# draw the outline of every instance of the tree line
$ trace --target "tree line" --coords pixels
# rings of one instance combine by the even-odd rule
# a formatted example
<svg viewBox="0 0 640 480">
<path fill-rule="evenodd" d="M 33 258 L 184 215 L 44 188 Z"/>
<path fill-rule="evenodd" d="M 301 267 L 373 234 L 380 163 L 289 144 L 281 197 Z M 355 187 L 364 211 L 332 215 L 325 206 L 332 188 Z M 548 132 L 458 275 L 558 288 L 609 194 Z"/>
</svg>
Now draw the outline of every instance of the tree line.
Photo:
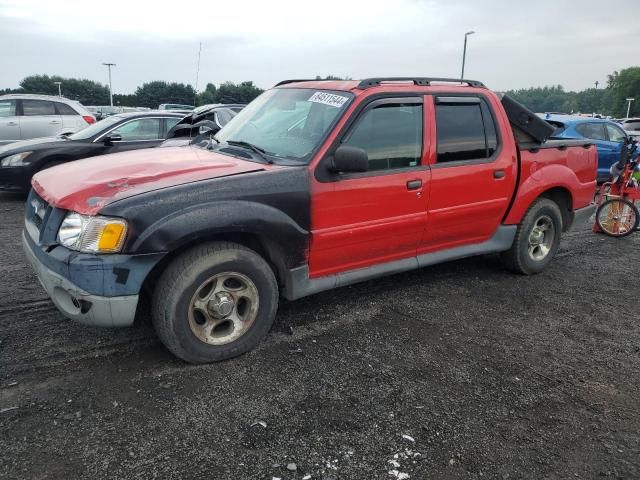
<svg viewBox="0 0 640 480">
<path fill-rule="evenodd" d="M 622 117 L 626 115 L 627 98 L 635 98 L 629 115 L 640 116 L 640 67 L 629 67 L 609 74 L 605 88 L 592 88 L 577 92 L 567 91 L 560 85 L 511 90 L 506 93 L 536 112 L 592 113 Z M 133 94 L 113 94 L 114 105 L 156 108 L 162 103 L 175 103 L 193 105 L 200 105 L 214 103 L 248 103 L 264 91 L 250 81 L 237 83 L 226 82 L 217 86 L 208 82 L 204 90 L 196 92 L 192 86 L 181 83 L 158 81 L 151 81 L 139 86 Z M 0 90 L 0 94 L 13 93 L 28 93 L 54 95 L 58 95 L 58 87 L 55 82 L 62 82 L 62 93 L 65 97 L 79 101 L 85 105 L 109 105 L 109 91 L 107 86 L 91 80 L 42 75 L 33 75 L 21 80 L 19 89 L 10 89 Z M 324 78 L 317 75 L 316 79 L 342 79 L 330 74 Z"/>
<path fill-rule="evenodd" d="M 248 103 L 264 91 L 252 83 L 252 80 L 238 83 L 228 82 L 223 83 L 217 86 L 209 82 L 203 91 L 197 93 L 192 86 L 181 83 L 158 81 L 151 81 L 139 86 L 133 94 L 113 94 L 113 105 L 122 106 L 157 108 L 161 103 L 171 103 L 191 105 L 201 105 L 215 103 Z M 109 86 L 87 79 L 66 78 L 59 76 L 33 75 L 25 78 L 19 83 L 19 88 L 0 90 L 0 94 L 18 93 L 31 94 L 58 95 L 58 85 L 54 82 L 61 82 L 62 95 L 67 98 L 78 101 L 85 105 L 109 105 Z"/>
<path fill-rule="evenodd" d="M 631 67 L 618 71 L 614 71 L 608 78 L 606 88 L 592 88 L 577 92 L 567 91 L 560 85 L 506 91 L 506 93 L 535 112 L 548 112 L 581 113 L 608 115 L 617 118 L 626 116 L 627 110 L 627 98 L 635 98 L 631 105 L 630 116 L 640 116 L 640 67 Z"/>
</svg>

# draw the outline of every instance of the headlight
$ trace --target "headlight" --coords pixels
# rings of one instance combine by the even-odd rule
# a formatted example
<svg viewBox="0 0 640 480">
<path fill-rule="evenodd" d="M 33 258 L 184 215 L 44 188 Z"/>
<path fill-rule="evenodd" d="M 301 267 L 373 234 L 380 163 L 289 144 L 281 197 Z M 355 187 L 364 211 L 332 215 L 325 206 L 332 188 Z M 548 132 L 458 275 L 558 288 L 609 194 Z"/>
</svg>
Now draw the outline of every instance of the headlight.
<svg viewBox="0 0 640 480">
<path fill-rule="evenodd" d="M 33 152 L 23 152 L 16 154 L 3 158 L 0 162 L 1 167 L 15 167 L 26 166 L 31 162 L 27 162 L 23 161 Z"/>
<path fill-rule="evenodd" d="M 70 249 L 83 252 L 96 253 L 115 253 L 121 250 L 126 236 L 127 228 L 127 224 L 125 220 L 118 218 L 99 216 L 86 216 L 73 212 L 69 212 L 61 224 L 58 233 L 58 240 L 60 244 Z"/>
</svg>

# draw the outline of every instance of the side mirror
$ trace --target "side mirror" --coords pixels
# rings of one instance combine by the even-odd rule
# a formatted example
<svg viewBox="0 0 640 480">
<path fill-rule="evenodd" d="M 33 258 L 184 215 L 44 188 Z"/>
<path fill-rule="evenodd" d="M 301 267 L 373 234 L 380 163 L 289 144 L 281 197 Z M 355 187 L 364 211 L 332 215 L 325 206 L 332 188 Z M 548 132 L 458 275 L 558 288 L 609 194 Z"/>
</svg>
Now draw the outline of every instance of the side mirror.
<svg viewBox="0 0 640 480">
<path fill-rule="evenodd" d="M 346 145 L 342 145 L 335 150 L 331 164 L 330 169 L 335 172 L 342 172 L 346 173 L 359 172 L 364 172 L 368 171 L 369 164 L 368 153 L 363 149 Z"/>
<path fill-rule="evenodd" d="M 107 136 L 103 138 L 105 145 L 111 145 L 115 142 L 119 142 L 122 141 L 122 136 L 118 134 L 112 134 Z"/>
</svg>

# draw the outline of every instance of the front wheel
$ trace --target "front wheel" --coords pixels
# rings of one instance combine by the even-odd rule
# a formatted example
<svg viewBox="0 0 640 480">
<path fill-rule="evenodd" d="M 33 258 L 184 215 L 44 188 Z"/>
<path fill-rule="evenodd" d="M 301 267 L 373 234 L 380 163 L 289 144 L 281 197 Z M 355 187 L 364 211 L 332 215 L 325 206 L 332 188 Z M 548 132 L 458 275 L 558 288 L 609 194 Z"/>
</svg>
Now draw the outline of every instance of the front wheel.
<svg viewBox="0 0 640 480">
<path fill-rule="evenodd" d="M 607 200 L 600 205 L 596 212 L 596 222 L 601 231 L 609 236 L 616 237 L 623 237 L 631 234 L 637 229 L 640 221 L 640 216 L 637 208 L 631 201 L 620 198 L 613 198 Z"/>
<path fill-rule="evenodd" d="M 532 204 L 517 230 L 513 244 L 509 250 L 501 254 L 501 259 L 506 268 L 515 272 L 527 275 L 535 274 L 544 270 L 552 260 L 559 247 L 563 225 L 561 211 L 556 203 L 546 198 L 540 198 Z"/>
<path fill-rule="evenodd" d="M 173 354 L 190 363 L 206 363 L 224 360 L 242 354 L 255 347 L 269 331 L 275 318 L 278 301 L 278 289 L 275 277 L 268 263 L 254 251 L 236 243 L 218 242 L 198 246 L 182 254 L 173 261 L 161 276 L 153 295 L 152 316 L 154 327 L 161 341 Z"/>
</svg>

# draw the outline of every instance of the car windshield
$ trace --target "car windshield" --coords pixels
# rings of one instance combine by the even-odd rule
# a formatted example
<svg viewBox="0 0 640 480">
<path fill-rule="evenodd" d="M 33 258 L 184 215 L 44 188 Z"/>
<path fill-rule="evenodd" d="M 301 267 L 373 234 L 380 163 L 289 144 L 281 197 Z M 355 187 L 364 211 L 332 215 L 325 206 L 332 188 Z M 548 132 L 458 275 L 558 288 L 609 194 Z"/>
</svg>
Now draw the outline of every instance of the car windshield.
<svg viewBox="0 0 640 480">
<path fill-rule="evenodd" d="M 350 92 L 290 88 L 292 89 L 273 89 L 262 94 L 236 115 L 215 137 L 220 143 L 246 142 L 262 150 L 273 159 L 284 158 L 308 163 L 330 129 L 347 107 L 353 96 Z"/>
<path fill-rule="evenodd" d="M 86 140 L 102 132 L 111 126 L 117 123 L 123 119 L 118 116 L 112 116 L 104 119 L 68 136 L 69 139 L 74 140 Z"/>
</svg>

